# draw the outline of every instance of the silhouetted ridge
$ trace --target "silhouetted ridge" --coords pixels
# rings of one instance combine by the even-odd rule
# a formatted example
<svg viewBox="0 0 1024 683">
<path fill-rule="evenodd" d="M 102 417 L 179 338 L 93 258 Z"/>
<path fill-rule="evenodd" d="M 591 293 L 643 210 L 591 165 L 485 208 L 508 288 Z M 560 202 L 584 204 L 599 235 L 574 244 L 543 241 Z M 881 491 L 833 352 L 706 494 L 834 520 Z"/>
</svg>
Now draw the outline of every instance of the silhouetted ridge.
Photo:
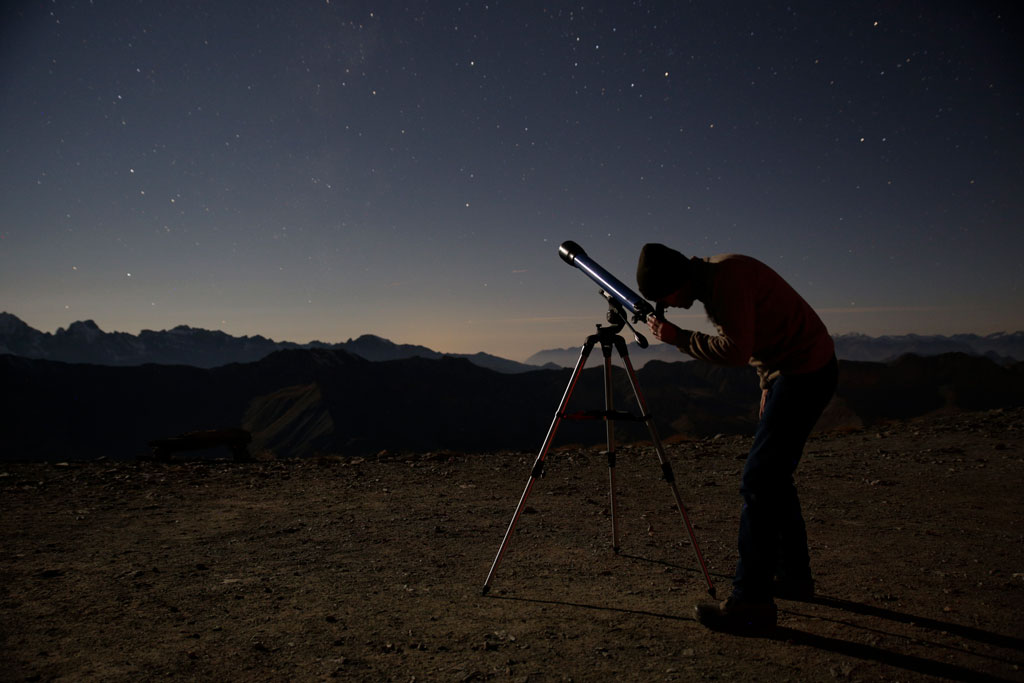
<svg viewBox="0 0 1024 683">
<path fill-rule="evenodd" d="M 338 349 L 279 350 L 254 363 L 236 363 L 210 369 L 152 364 L 126 367 L 65 363 L 0 355 L 0 417 L 5 459 L 57 459 L 137 456 L 146 453 L 149 440 L 200 430 L 242 427 L 253 433 L 252 450 L 269 449 L 280 455 L 447 449 L 468 451 L 535 450 L 543 439 L 571 374 L 568 369 L 502 374 L 454 357 L 414 358 L 374 362 Z M 985 358 L 956 354 L 925 358 L 907 355 L 889 364 L 841 361 L 839 393 L 822 418 L 823 427 L 855 427 L 922 415 L 936 410 L 983 409 L 1024 405 L 1024 364 L 1001 366 Z M 724 433 L 751 435 L 755 429 L 760 391 L 751 368 L 725 368 L 697 362 L 677 363 L 652 362 L 636 373 L 660 433 L 665 439 L 703 437 Z M 604 408 L 603 370 L 597 362 L 583 372 L 567 410 L 573 412 Z M 597 444 L 605 440 L 601 422 L 564 422 L 559 429 L 558 442 Z M 613 368 L 616 409 L 637 412 L 625 370 Z M 615 432 L 621 441 L 648 439 L 643 424 L 619 423 Z"/>
</svg>

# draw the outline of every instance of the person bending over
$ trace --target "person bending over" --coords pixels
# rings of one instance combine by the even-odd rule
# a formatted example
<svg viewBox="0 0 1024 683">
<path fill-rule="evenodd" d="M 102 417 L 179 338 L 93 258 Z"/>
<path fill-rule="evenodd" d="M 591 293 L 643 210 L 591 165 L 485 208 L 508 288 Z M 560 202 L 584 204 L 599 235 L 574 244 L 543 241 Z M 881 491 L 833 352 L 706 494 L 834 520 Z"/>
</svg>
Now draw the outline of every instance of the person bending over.
<svg viewBox="0 0 1024 683">
<path fill-rule="evenodd" d="M 770 267 L 749 256 L 731 254 L 692 259 L 662 244 L 646 244 L 639 255 L 636 278 L 642 296 L 657 303 L 659 312 L 646 321 L 655 337 L 700 360 L 727 366 L 754 365 L 762 391 L 759 421 L 742 475 L 740 491 L 743 500 L 738 537 L 739 556 L 731 595 L 719 604 L 701 604 L 696 607 L 697 620 L 708 627 L 725 630 L 772 627 L 778 622 L 774 597 L 809 600 L 814 594 L 805 526 L 793 477 L 809 434 L 836 390 L 838 370 L 833 341 L 818 315 L 796 291 Z M 659 314 L 667 307 L 689 308 L 699 299 L 719 334 L 714 336 L 677 327 Z"/>
</svg>

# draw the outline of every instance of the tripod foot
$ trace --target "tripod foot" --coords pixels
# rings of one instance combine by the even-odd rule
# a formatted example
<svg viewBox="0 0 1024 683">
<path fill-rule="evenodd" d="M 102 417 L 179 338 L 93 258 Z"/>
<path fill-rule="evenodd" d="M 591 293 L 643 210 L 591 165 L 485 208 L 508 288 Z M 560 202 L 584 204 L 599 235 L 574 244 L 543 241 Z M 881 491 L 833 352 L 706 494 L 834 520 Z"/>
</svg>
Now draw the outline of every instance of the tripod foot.
<svg viewBox="0 0 1024 683">
<path fill-rule="evenodd" d="M 482 594 L 480 595 L 485 596 L 489 593 L 490 587 L 489 585 L 484 585 L 482 589 Z"/>
<path fill-rule="evenodd" d="M 708 594 L 713 598 L 716 598 L 716 589 L 714 586 L 710 586 L 708 590 Z M 486 593 L 487 587 L 485 587 L 485 595 Z"/>
<path fill-rule="evenodd" d="M 613 546 L 613 551 L 615 554 L 619 554 L 620 550 L 621 549 L 617 546 L 615 546 L 614 548 Z"/>
</svg>

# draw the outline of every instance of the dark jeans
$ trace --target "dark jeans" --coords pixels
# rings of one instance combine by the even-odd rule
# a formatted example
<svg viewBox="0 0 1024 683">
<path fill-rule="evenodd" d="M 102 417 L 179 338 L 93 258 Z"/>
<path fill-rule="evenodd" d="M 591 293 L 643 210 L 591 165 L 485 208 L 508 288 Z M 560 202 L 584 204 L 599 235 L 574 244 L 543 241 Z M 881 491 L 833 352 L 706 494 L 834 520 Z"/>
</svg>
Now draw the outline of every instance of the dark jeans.
<svg viewBox="0 0 1024 683">
<path fill-rule="evenodd" d="M 774 576 L 786 581 L 803 581 L 811 578 L 805 526 L 793 477 L 808 436 L 837 388 L 838 362 L 834 359 L 813 373 L 780 376 L 770 384 L 763 413 L 743 472 L 740 492 L 744 500 L 739 529 L 739 560 L 734 581 L 734 596 L 745 601 L 771 600 Z"/>
</svg>

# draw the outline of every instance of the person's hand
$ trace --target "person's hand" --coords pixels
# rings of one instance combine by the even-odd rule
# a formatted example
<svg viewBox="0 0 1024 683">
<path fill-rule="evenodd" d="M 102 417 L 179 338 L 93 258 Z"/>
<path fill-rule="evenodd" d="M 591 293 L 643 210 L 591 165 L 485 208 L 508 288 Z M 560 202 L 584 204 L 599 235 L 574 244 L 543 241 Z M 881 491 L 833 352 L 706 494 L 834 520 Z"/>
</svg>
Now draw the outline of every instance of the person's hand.
<svg viewBox="0 0 1024 683">
<path fill-rule="evenodd" d="M 660 341 L 676 346 L 683 341 L 684 337 L 683 330 L 666 320 L 659 318 L 654 315 L 649 315 L 646 321 L 653 335 Z"/>
</svg>

